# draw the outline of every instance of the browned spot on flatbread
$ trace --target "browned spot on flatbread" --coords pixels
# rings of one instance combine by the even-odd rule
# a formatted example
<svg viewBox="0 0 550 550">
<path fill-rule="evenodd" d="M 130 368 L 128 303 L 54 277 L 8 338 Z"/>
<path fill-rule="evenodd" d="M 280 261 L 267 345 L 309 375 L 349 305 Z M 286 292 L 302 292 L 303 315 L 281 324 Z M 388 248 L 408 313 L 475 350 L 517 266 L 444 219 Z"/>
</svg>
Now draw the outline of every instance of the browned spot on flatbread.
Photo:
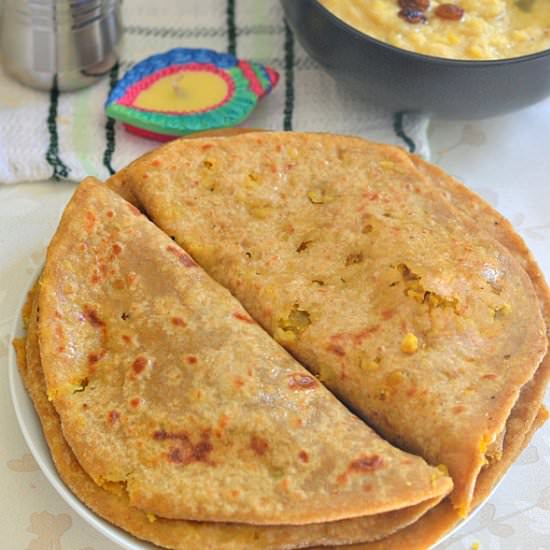
<svg viewBox="0 0 550 550">
<path fill-rule="evenodd" d="M 94 213 L 90 211 L 87 211 L 85 215 L 86 221 L 86 229 L 89 233 L 92 230 L 97 220 L 97 219 Z"/>
<path fill-rule="evenodd" d="M 65 333 L 61 324 L 56 324 L 55 329 L 55 334 L 58 340 L 59 345 L 58 345 L 57 349 L 58 353 L 62 353 L 65 352 L 66 348 L 65 343 Z"/>
<path fill-rule="evenodd" d="M 357 346 L 362 344 L 364 340 L 379 331 L 380 325 L 377 324 L 375 325 L 368 326 L 358 331 L 352 332 L 342 332 L 331 336 L 331 341 L 336 344 L 345 342 L 350 341 Z"/>
<path fill-rule="evenodd" d="M 105 322 L 100 319 L 97 313 L 97 311 L 90 306 L 85 304 L 83 313 L 85 318 L 90 324 L 96 328 L 101 328 L 101 329 L 105 328 Z"/>
<path fill-rule="evenodd" d="M 124 280 L 122 279 L 115 279 L 117 280 L 113 281 L 113 287 L 117 289 L 118 290 L 123 290 L 125 287 L 126 286 Z"/>
<path fill-rule="evenodd" d="M 108 414 L 108 420 L 109 424 L 113 425 L 117 423 L 117 422 L 120 418 L 120 413 L 116 410 L 111 410 Z"/>
<path fill-rule="evenodd" d="M 305 251 L 313 241 L 314 240 L 304 240 L 306 241 L 302 241 L 296 249 L 296 252 L 300 253 L 301 252 Z"/>
<path fill-rule="evenodd" d="M 338 476 L 337 481 L 341 484 L 346 484 L 350 474 L 368 474 L 377 470 L 384 466 L 384 461 L 382 457 L 376 454 L 371 454 L 367 453 L 362 456 L 352 461 L 349 465 L 346 471 Z"/>
<path fill-rule="evenodd" d="M 91 368 L 104 357 L 106 352 L 103 350 L 96 352 L 90 352 L 87 357 L 88 361 L 88 366 Z"/>
<path fill-rule="evenodd" d="M 138 356 L 133 362 L 131 367 L 133 371 L 136 375 L 138 375 L 146 368 L 147 364 L 147 358 L 143 356 Z"/>
<path fill-rule="evenodd" d="M 395 310 L 393 309 L 388 309 L 381 312 L 381 315 L 384 320 L 388 320 L 392 318 L 394 316 L 395 312 Z"/>
<path fill-rule="evenodd" d="M 169 441 L 173 442 L 166 456 L 169 462 L 176 464 L 185 466 L 193 462 L 208 462 L 208 458 L 213 449 L 213 446 L 210 441 L 210 435 L 208 431 L 202 433 L 198 442 L 194 444 L 189 435 L 185 432 L 168 432 L 162 429 L 153 432 L 153 439 L 160 442 Z"/>
<path fill-rule="evenodd" d="M 356 264 L 362 263 L 364 259 L 364 256 L 362 252 L 357 252 L 359 253 L 355 253 L 349 254 L 346 258 L 345 265 L 348 266 Z"/>
<path fill-rule="evenodd" d="M 226 426 L 228 425 L 230 420 L 229 416 L 222 414 L 219 419 L 216 427 L 213 431 L 213 433 L 216 437 L 221 438 L 223 437 Z"/>
<path fill-rule="evenodd" d="M 136 216 L 140 216 L 142 215 L 140 211 L 136 207 L 129 203 L 128 202 L 127 206 L 130 211 L 130 212 Z"/>
<path fill-rule="evenodd" d="M 341 345 L 332 343 L 328 345 L 326 349 L 330 352 L 338 356 L 343 357 L 347 354 L 346 353 L 344 349 Z"/>
<path fill-rule="evenodd" d="M 95 370 L 95 364 L 99 361 L 106 355 L 105 344 L 107 336 L 107 330 L 105 322 L 100 319 L 96 310 L 92 307 L 86 304 L 83 309 L 82 319 L 87 321 L 93 327 L 99 330 L 101 335 L 102 345 L 99 350 L 91 352 L 87 355 L 88 366 L 91 371 Z"/>
<path fill-rule="evenodd" d="M 318 381 L 313 377 L 307 374 L 298 373 L 294 373 L 289 376 L 288 387 L 293 390 L 309 390 L 317 388 L 319 385 Z"/>
<path fill-rule="evenodd" d="M 175 256 L 183 266 L 190 268 L 193 267 L 197 267 L 197 265 L 193 259 L 181 249 L 177 247 L 172 245 L 167 245 L 166 250 Z"/>
<path fill-rule="evenodd" d="M 261 437 L 256 435 L 252 435 L 250 441 L 250 448 L 257 454 L 262 456 L 266 453 L 269 448 L 269 444 L 265 439 Z"/>
<path fill-rule="evenodd" d="M 134 408 L 139 408 L 142 402 L 140 397 L 135 397 L 130 400 L 130 405 Z"/>
<path fill-rule="evenodd" d="M 256 324 L 254 320 L 247 315 L 240 312 L 236 312 L 232 314 L 235 318 L 246 323 L 251 324 Z"/>
<path fill-rule="evenodd" d="M 381 468 L 384 463 L 383 458 L 378 455 L 374 454 L 365 454 L 365 455 L 351 462 L 349 467 L 349 471 L 354 472 L 371 472 Z"/>
</svg>

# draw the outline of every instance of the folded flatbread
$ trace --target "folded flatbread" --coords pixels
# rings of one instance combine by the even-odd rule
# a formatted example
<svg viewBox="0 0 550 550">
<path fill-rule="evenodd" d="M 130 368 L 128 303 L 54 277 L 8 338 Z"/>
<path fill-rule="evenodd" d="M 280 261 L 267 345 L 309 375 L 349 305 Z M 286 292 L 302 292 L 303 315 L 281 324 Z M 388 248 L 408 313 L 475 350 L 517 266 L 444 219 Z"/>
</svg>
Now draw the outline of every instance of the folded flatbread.
<svg viewBox="0 0 550 550">
<path fill-rule="evenodd" d="M 509 222 L 476 195 L 438 168 L 414 157 L 413 161 L 420 171 L 429 178 L 454 205 L 510 251 L 524 268 L 532 280 L 541 303 L 546 324 L 550 327 L 550 293 L 541 272 L 534 259 L 522 240 L 518 238 Z M 491 491 L 529 442 L 534 432 L 548 420 L 549 414 L 542 404 L 547 386 L 550 380 L 550 356 L 548 352 L 531 381 L 524 386 L 506 424 L 500 460 L 492 462 L 482 469 L 477 481 L 472 502 L 473 507 L 479 506 L 489 495 Z M 343 547 L 344 550 L 423 550 L 437 543 L 440 538 L 459 523 L 461 519 L 448 499 L 412 525 L 380 541 Z"/>
<path fill-rule="evenodd" d="M 360 518 L 301 526 L 257 526 L 241 524 L 197 522 L 156 518 L 130 505 L 127 495 L 122 484 L 105 484 L 100 488 L 85 472 L 64 438 L 59 417 L 52 404 L 47 398 L 45 381 L 41 365 L 37 330 L 38 312 L 36 295 L 33 291 L 28 302 L 28 325 L 26 338 L 15 341 L 20 372 L 42 423 L 44 433 L 56 467 L 61 477 L 78 498 L 102 517 L 136 536 L 164 547 L 179 550 L 276 550 L 305 547 L 316 544 L 328 545 L 347 544 L 360 541 L 381 539 L 414 522 L 439 501 L 439 497 L 401 510 Z"/>
<path fill-rule="evenodd" d="M 131 205 L 98 182 L 89 179 L 80 185 L 65 211 L 59 227 L 49 247 L 45 267 L 39 283 L 39 349 L 48 395 L 59 416 L 64 436 L 80 465 L 98 486 L 121 485 L 131 506 L 161 518 L 274 525 L 307 524 L 378 515 L 429 503 L 428 508 L 451 490 L 452 482 L 441 470 L 427 465 L 423 459 L 395 449 L 347 410 L 333 395 L 263 331 L 232 296 L 212 279 L 178 246 Z"/>
<path fill-rule="evenodd" d="M 339 135 L 264 133 L 176 141 L 133 163 L 109 181 L 110 186 L 135 204 L 188 251 L 197 262 L 241 301 L 252 317 L 387 439 L 435 464 L 445 464 L 456 486 L 451 496 L 455 516 L 464 516 L 472 504 L 481 474 L 504 460 L 510 416 L 522 391 L 533 379 L 547 352 L 548 336 L 541 305 L 548 289 L 520 238 L 500 216 L 456 181 L 396 148 Z M 525 431 L 530 430 L 539 409 L 540 399 L 529 401 L 530 413 L 523 419 Z M 537 392 L 547 384 L 543 375 Z"/>
</svg>

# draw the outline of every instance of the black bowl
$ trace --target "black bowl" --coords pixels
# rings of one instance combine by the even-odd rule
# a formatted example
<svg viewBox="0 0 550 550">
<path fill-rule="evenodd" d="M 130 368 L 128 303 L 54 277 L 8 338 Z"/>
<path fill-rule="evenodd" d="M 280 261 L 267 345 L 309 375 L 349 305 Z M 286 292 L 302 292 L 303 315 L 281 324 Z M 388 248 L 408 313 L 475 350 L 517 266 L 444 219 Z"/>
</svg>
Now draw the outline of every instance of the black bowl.
<svg viewBox="0 0 550 550">
<path fill-rule="evenodd" d="M 443 118 L 478 119 L 510 112 L 535 103 L 550 95 L 550 50 L 522 57 L 490 61 L 473 61 L 453 60 L 414 53 L 395 47 L 364 34 L 343 22 L 315 0 L 281 0 L 288 23 L 305 50 L 341 84 L 356 91 L 370 101 L 378 103 L 397 111 L 413 111 L 429 113 Z"/>
</svg>

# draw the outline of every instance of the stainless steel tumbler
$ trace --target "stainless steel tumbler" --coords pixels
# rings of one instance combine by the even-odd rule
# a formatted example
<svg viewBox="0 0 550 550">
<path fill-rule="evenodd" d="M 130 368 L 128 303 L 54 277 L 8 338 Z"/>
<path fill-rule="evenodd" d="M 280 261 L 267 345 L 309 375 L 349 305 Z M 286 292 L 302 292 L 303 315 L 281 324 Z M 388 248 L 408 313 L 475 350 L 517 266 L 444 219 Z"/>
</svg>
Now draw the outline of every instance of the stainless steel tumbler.
<svg viewBox="0 0 550 550">
<path fill-rule="evenodd" d="M 3 65 L 7 72 L 23 83 L 39 89 L 51 89 L 55 78 L 60 91 L 74 90 L 93 83 L 107 73 L 116 63 L 122 30 L 120 10 L 121 0 L 4 0 L 2 23 L 0 33 Z"/>
</svg>

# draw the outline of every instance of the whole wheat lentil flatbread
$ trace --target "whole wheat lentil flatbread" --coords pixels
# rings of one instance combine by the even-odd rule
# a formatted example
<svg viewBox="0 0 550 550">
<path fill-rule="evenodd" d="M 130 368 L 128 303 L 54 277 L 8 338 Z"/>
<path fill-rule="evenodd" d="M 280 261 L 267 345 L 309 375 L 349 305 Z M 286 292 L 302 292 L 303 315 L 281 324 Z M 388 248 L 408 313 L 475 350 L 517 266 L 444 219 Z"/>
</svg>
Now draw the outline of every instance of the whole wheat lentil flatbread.
<svg viewBox="0 0 550 550">
<path fill-rule="evenodd" d="M 533 271 L 527 272 L 516 234 L 504 223 L 498 236 L 483 223 L 474 224 L 466 218 L 476 213 L 471 204 L 485 204 L 471 193 L 460 211 L 440 190 L 449 186 L 444 180 L 434 181 L 418 162 L 396 148 L 341 135 L 264 133 L 176 141 L 135 162 L 111 179 L 109 185 L 143 210 L 162 229 L 177 240 L 215 278 L 241 301 L 253 318 L 391 442 L 447 468 L 454 481 L 453 506 L 462 517 L 471 506 L 480 472 L 488 463 L 503 461 L 507 422 L 523 387 L 531 381 L 547 351 L 548 339 Z M 463 203 L 458 184 L 452 183 L 457 204 Z M 536 405 L 531 412 L 531 421 L 539 409 Z"/>
<path fill-rule="evenodd" d="M 133 207 L 102 184 L 89 179 L 79 186 L 63 215 L 60 225 L 49 247 L 39 291 L 39 347 L 48 393 L 61 419 L 64 436 L 82 467 L 98 485 L 124 483 L 131 506 L 164 518 L 277 525 L 318 523 L 391 512 L 440 498 L 451 490 L 451 479 L 419 458 L 390 446 L 348 410 L 255 323 L 228 291 L 217 284 L 180 248 Z"/>
<path fill-rule="evenodd" d="M 130 505 L 128 497 L 122 484 L 110 484 L 100 487 L 87 475 L 64 438 L 59 417 L 52 404 L 47 400 L 46 385 L 40 361 L 37 330 L 37 301 L 34 293 L 29 296 L 28 326 L 26 338 L 14 342 L 17 351 L 19 370 L 39 416 L 56 467 L 62 479 L 77 496 L 98 515 L 138 537 L 164 547 L 179 550 L 276 550 L 305 547 L 314 544 L 345 544 L 359 541 L 380 539 L 415 521 L 439 500 L 428 501 L 402 510 L 348 520 L 303 526 L 256 526 L 240 524 L 195 522 L 148 517 L 146 513 Z"/>
</svg>

